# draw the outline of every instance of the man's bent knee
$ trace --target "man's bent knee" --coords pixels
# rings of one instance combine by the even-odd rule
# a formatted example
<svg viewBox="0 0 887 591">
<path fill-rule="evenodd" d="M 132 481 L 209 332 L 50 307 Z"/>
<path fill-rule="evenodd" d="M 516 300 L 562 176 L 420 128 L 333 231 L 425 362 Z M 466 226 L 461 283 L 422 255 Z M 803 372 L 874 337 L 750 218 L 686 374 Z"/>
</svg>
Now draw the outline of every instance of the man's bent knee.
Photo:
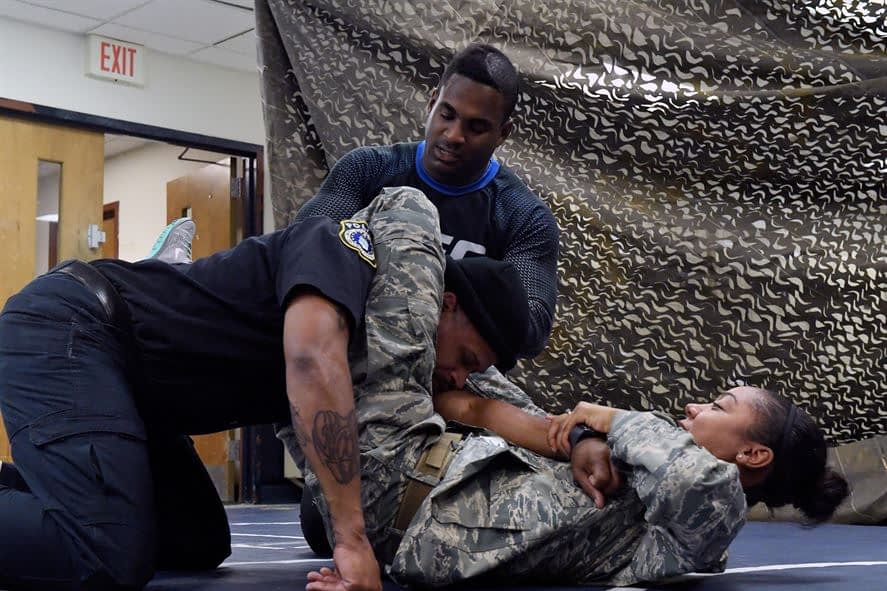
<svg viewBox="0 0 887 591">
<path fill-rule="evenodd" d="M 87 571 L 83 587 L 87 589 L 142 589 L 154 575 L 155 567 L 155 546 L 152 532 L 139 531 L 130 527 L 114 524 L 102 524 L 92 529 L 89 563 L 96 564 Z"/>
</svg>

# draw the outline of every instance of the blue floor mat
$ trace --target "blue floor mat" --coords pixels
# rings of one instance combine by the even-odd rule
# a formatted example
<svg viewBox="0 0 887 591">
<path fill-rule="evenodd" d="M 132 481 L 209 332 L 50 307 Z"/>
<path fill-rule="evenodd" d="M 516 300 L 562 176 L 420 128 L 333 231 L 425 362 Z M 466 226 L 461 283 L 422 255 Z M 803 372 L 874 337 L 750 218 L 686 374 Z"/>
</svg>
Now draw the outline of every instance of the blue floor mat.
<svg viewBox="0 0 887 591">
<path fill-rule="evenodd" d="M 751 522 L 745 526 L 730 548 L 727 572 L 716 575 L 688 575 L 668 584 L 641 585 L 627 589 L 690 591 L 887 591 L 887 527 L 834 525 L 828 524 L 814 528 L 805 528 L 797 524 Z M 232 534 L 232 555 L 218 570 L 208 573 L 159 573 L 147 588 L 152 591 L 178 591 L 297 590 L 303 588 L 308 571 L 331 564 L 330 560 L 316 558 L 305 542 L 299 525 L 297 506 L 234 506 L 228 508 Z M 573 586 L 552 585 L 528 587 L 506 587 L 512 590 L 557 591 L 576 590 Z M 400 587 L 386 581 L 385 591 L 399 591 Z M 585 587 L 591 591 L 604 591 L 611 587 Z M 494 589 L 490 587 L 471 587 L 476 591 Z"/>
</svg>

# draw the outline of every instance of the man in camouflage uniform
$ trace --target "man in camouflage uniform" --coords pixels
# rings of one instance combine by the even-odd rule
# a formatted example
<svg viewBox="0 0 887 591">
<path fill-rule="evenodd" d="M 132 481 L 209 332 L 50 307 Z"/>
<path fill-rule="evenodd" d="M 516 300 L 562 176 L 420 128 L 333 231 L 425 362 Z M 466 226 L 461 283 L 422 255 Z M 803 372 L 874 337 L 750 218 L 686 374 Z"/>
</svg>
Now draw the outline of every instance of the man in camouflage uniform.
<svg viewBox="0 0 887 591">
<path fill-rule="evenodd" d="M 416 470 L 421 454 L 438 440 L 446 427 L 442 418 L 434 412 L 431 394 L 433 372 L 442 373 L 444 367 L 455 368 L 459 386 L 469 372 L 483 370 L 495 363 L 504 369 L 513 366 L 526 329 L 529 307 L 514 265 L 482 257 L 446 262 L 447 291 L 460 293 L 457 303 L 464 312 L 465 324 L 470 333 L 458 333 L 446 322 L 453 293 L 444 293 L 445 262 L 436 209 L 420 191 L 407 187 L 386 189 L 364 209 L 351 216 L 349 223 L 365 222 L 371 232 L 375 273 L 368 287 L 363 319 L 353 335 L 348 356 L 359 438 L 363 519 L 367 538 L 378 556 L 391 556 L 402 533 L 392 528 L 406 484 L 410 479 L 420 479 L 433 486 L 438 480 L 421 476 Z M 306 469 L 306 483 L 322 509 L 338 569 L 342 571 L 334 526 L 347 510 L 340 502 L 338 511 L 326 507 L 329 484 L 321 484 L 314 469 Z M 321 448 L 316 432 L 310 439 L 299 425 L 307 423 L 300 408 L 293 411 L 300 447 L 307 452 Z M 460 269 L 470 284 L 471 297 L 460 290 L 460 280 L 452 278 L 453 269 Z M 468 346 L 456 341 L 463 335 L 470 340 Z"/>
<path fill-rule="evenodd" d="M 434 412 L 430 392 L 435 363 L 434 340 L 443 289 L 442 260 L 436 211 L 416 190 L 399 189 L 400 220 L 408 219 L 409 227 L 391 224 L 368 208 L 378 264 L 366 304 L 364 359 L 351 358 L 361 457 L 363 506 L 368 538 L 381 562 L 396 581 L 403 584 L 442 585 L 475 578 L 554 581 L 581 583 L 605 580 L 615 584 L 627 584 L 698 570 L 723 570 L 725 549 L 744 521 L 745 503 L 735 466 L 723 463 L 692 443 L 689 435 L 650 413 L 620 412 L 609 435 L 609 444 L 626 472 L 630 491 L 599 508 L 575 483 L 569 464 L 543 458 L 490 435 L 467 437 L 457 449 L 440 483 L 417 470 L 420 455 L 445 432 L 444 420 Z M 404 532 L 395 527 L 408 481 L 419 480 L 435 486 Z M 515 387 L 501 395 L 512 402 L 538 413 L 524 393 Z M 325 522 L 330 520 L 316 480 L 309 471 L 305 482 L 316 497 Z M 312 579 L 336 576 L 327 570 Z M 403 210 L 416 212 L 405 219 Z"/>
<path fill-rule="evenodd" d="M 434 485 L 437 481 L 417 474 L 415 468 L 420 456 L 445 430 L 445 421 L 434 412 L 431 395 L 436 359 L 436 341 L 444 283 L 444 257 L 436 208 L 420 191 L 407 187 L 387 189 L 366 208 L 353 215 L 352 220 L 366 220 L 373 236 L 376 272 L 369 289 L 363 324 L 355 338 L 349 355 L 360 439 L 363 502 L 369 537 L 379 554 L 390 555 L 400 538 L 389 529 L 400 504 L 400 497 L 408 479 L 416 478 Z M 321 506 L 329 530 L 330 518 L 314 473 L 306 468 L 306 484 Z M 515 294 L 517 307 L 528 308 L 521 292 Z M 526 319 L 505 311 L 506 317 L 524 325 Z M 499 294 L 496 305 L 508 299 L 508 294 Z"/>
</svg>

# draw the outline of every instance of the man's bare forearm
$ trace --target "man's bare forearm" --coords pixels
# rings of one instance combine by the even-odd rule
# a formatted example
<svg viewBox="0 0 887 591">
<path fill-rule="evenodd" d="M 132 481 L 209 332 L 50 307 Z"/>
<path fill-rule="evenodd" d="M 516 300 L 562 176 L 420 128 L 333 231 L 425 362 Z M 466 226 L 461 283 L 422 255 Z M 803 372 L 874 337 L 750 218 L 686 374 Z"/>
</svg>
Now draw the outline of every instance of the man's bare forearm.
<svg viewBox="0 0 887 591">
<path fill-rule="evenodd" d="M 341 537 L 358 538 L 364 536 L 364 524 L 360 501 L 360 476 L 356 421 L 350 371 L 347 360 L 348 324 L 337 306 L 319 296 L 304 295 L 287 310 L 284 333 L 287 389 L 296 436 L 309 464 L 317 476 L 329 507 L 338 544 Z"/>
<path fill-rule="evenodd" d="M 567 459 L 548 445 L 547 437 L 549 426 L 548 418 L 530 414 L 505 401 L 483 398 L 467 391 L 450 391 L 435 394 L 434 399 L 435 410 L 447 420 L 457 421 L 465 424 L 490 430 L 512 443 L 548 457 Z"/>
</svg>

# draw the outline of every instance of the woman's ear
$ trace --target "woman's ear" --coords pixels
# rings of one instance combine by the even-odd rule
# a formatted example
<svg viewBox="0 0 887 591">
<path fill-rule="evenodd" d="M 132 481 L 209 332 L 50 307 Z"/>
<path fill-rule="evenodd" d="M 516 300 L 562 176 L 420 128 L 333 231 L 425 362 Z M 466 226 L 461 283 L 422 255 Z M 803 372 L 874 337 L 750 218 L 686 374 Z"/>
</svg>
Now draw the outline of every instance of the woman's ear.
<svg viewBox="0 0 887 591">
<path fill-rule="evenodd" d="M 751 469 L 760 469 L 772 464 L 774 454 L 770 448 L 762 444 L 754 443 L 748 443 L 736 454 L 736 464 L 743 467 Z"/>
</svg>

